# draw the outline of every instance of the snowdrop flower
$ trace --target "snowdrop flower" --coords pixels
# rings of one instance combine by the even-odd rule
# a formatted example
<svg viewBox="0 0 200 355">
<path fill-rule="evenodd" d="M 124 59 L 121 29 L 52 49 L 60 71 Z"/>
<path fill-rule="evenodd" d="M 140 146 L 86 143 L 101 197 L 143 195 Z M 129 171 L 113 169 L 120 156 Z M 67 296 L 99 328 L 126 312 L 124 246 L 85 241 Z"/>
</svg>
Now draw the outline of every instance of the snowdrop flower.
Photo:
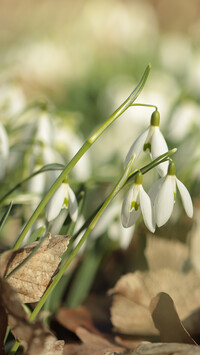
<svg viewBox="0 0 200 355">
<path fill-rule="evenodd" d="M 78 214 L 78 206 L 77 202 L 76 197 L 73 191 L 70 187 L 68 183 L 64 182 L 63 182 L 53 195 L 47 205 L 46 212 L 46 217 L 49 222 L 55 219 L 59 214 L 63 208 L 67 209 L 72 220 L 72 221 L 76 221 Z"/>
<path fill-rule="evenodd" d="M 0 112 L 2 119 L 6 121 L 13 116 L 19 114 L 24 108 L 26 104 L 26 99 L 23 91 L 21 86 L 16 82 L 12 83 L 6 83 L 2 86 L 0 88 Z"/>
<path fill-rule="evenodd" d="M 172 162 L 170 162 L 167 175 L 159 180 L 154 184 L 150 190 L 149 194 L 150 194 L 153 205 L 154 219 L 158 227 L 160 227 L 166 223 L 169 219 L 172 213 L 175 201 L 176 191 L 176 186 L 178 188 L 184 208 L 188 217 L 192 218 L 193 214 L 193 206 L 191 198 L 189 193 L 187 189 L 183 183 L 175 176 L 175 164 Z"/>
<path fill-rule="evenodd" d="M 168 147 L 166 142 L 159 128 L 160 119 L 160 115 L 158 111 L 154 111 L 151 117 L 151 123 L 149 127 L 138 137 L 132 145 L 126 157 L 125 161 L 125 165 L 126 167 L 128 163 L 134 154 L 136 155 L 136 159 L 137 159 L 142 151 L 143 149 L 144 151 L 148 150 L 152 159 L 153 160 L 160 156 L 168 151 Z M 167 174 L 168 162 L 160 163 L 157 167 L 158 171 L 161 176 L 165 176 Z"/>
<path fill-rule="evenodd" d="M 53 136 L 54 136 L 53 132 L 53 128 L 51 119 L 50 115 L 46 110 L 42 111 L 40 116 L 38 118 L 36 134 L 35 139 L 37 142 L 41 142 L 46 146 L 51 146 L 53 141 Z"/>
<path fill-rule="evenodd" d="M 121 216 L 122 223 L 123 227 L 127 228 L 135 224 L 136 222 L 139 217 L 141 211 L 142 211 L 144 222 L 147 227 L 151 232 L 155 232 L 155 228 L 153 220 L 153 216 L 151 200 L 147 194 L 144 190 L 142 186 L 142 173 L 138 172 L 135 183 L 134 184 L 129 190 L 126 196 L 122 205 Z"/>
</svg>

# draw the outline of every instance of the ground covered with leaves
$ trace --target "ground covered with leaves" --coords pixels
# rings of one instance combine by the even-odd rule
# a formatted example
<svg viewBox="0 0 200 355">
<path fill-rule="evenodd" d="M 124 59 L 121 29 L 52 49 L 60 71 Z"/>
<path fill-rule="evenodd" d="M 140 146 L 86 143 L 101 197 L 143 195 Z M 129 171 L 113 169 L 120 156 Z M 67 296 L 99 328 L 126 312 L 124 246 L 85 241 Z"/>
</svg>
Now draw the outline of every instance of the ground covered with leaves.
<svg viewBox="0 0 200 355">
<path fill-rule="evenodd" d="M 7 281 L 2 277 L 0 282 L 1 294 L 0 302 L 1 314 L 0 340 L 1 354 L 5 354 L 3 342 L 8 324 L 15 339 L 21 339 L 25 354 L 66 354 L 75 355 L 83 354 L 87 355 L 114 354 L 200 354 L 200 349 L 198 345 L 200 338 L 199 324 L 200 316 L 200 265 L 196 260 L 196 254 L 200 253 L 199 232 L 199 207 L 196 202 L 194 221 L 189 223 L 184 217 L 179 221 L 179 228 L 182 232 L 178 239 L 174 240 L 173 235 L 177 227 L 172 225 L 161 229 L 159 235 L 153 235 L 140 226 L 129 248 L 125 251 L 119 250 L 104 259 L 91 291 L 86 298 L 83 305 L 73 308 L 66 307 L 63 302 L 55 313 L 50 315 L 43 310 L 38 320 L 30 322 L 22 303 L 29 303 L 34 310 L 34 302 L 38 301 L 54 275 L 60 262 L 60 257 L 67 248 L 70 237 L 49 235 L 38 248 L 33 256 L 12 275 L 11 271 L 30 255 L 31 250 L 37 246 L 37 242 L 16 251 L 7 251 L 2 254 L 0 260 L 1 277 L 11 274 Z M 79 261 L 73 267 L 75 273 Z M 42 320 L 49 319 L 48 325 Z M 68 286 L 65 291 L 65 298 L 68 291 Z M 132 264 L 133 272 L 129 271 Z M 168 233 L 172 233 L 171 239 Z M 45 268 L 48 273 L 44 273 Z M 135 262 L 130 261 L 134 258 Z"/>
</svg>

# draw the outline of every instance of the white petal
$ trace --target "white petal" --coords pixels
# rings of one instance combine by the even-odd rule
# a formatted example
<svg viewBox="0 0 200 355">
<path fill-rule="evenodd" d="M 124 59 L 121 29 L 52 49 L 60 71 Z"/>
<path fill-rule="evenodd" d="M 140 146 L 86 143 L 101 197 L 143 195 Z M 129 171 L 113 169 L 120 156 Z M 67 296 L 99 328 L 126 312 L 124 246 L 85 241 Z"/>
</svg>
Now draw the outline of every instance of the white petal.
<svg viewBox="0 0 200 355">
<path fill-rule="evenodd" d="M 165 178 L 161 178 L 159 179 L 153 184 L 148 192 L 148 194 L 151 200 L 152 204 L 153 205 L 155 201 L 155 199 L 163 183 Z"/>
<path fill-rule="evenodd" d="M 160 131 L 159 127 L 155 127 L 154 133 L 152 137 L 151 144 L 151 152 L 152 158 L 153 160 L 157 158 L 159 156 L 167 152 L 168 151 L 168 147 L 166 142 L 165 139 Z M 159 173 L 162 177 L 166 175 L 167 173 L 169 162 L 165 162 L 160 164 L 156 167 Z"/>
<path fill-rule="evenodd" d="M 144 222 L 147 228 L 153 233 L 155 230 L 155 224 L 153 220 L 152 206 L 151 201 L 147 193 L 146 193 L 141 184 L 140 189 L 140 194 L 139 192 L 141 210 L 143 215 Z"/>
<path fill-rule="evenodd" d="M 138 218 L 140 214 L 140 208 L 136 211 L 133 209 L 131 212 L 131 204 L 133 200 L 136 201 L 137 199 L 137 198 L 133 198 L 133 196 L 136 197 L 137 192 L 138 188 L 138 185 L 135 185 L 129 189 L 128 193 L 127 193 L 122 205 L 121 215 L 121 219 L 123 227 L 127 228 L 134 224 Z"/>
<path fill-rule="evenodd" d="M 73 221 L 75 222 L 78 216 L 78 206 L 76 197 L 73 191 L 70 187 L 71 186 L 67 185 L 68 192 L 69 206 L 69 214 L 72 220 Z"/>
<path fill-rule="evenodd" d="M 3 158 L 3 159 L 7 159 L 9 151 L 9 146 L 8 137 L 6 131 L 1 123 L 0 124 L 0 153 Z"/>
<path fill-rule="evenodd" d="M 60 186 L 53 195 L 47 205 L 46 210 L 46 217 L 48 221 L 51 221 L 56 218 L 59 214 L 63 206 L 65 194 L 65 188 L 64 184 L 61 184 Z"/>
<path fill-rule="evenodd" d="M 129 222 L 127 226 L 127 228 L 128 228 L 134 225 L 138 219 L 141 213 L 141 209 L 140 206 L 136 212 L 134 209 L 130 212 L 129 218 Z"/>
<path fill-rule="evenodd" d="M 172 213 L 174 205 L 174 194 L 173 183 L 173 179 L 175 179 L 175 176 L 167 176 L 163 181 L 163 183 L 159 191 L 155 200 L 154 208 L 154 212 L 156 224 L 160 227 L 166 223 L 170 217 Z"/>
<path fill-rule="evenodd" d="M 50 146 L 52 145 L 53 137 L 53 130 L 52 126 L 51 119 L 47 113 L 48 112 L 43 112 L 39 118 L 38 125 L 38 127 L 36 135 L 36 139 L 39 141 L 43 142 L 44 145 Z"/>
<path fill-rule="evenodd" d="M 135 160 L 139 157 L 140 154 L 143 149 L 143 147 L 147 137 L 149 130 L 149 126 L 134 142 L 131 147 L 126 157 L 125 162 L 125 169 L 127 166 L 134 153 L 136 155 Z"/>
<path fill-rule="evenodd" d="M 111 225 L 110 223 L 110 227 L 108 230 L 108 234 L 110 239 L 114 241 L 118 241 L 120 245 L 120 248 L 125 249 L 123 250 L 127 249 L 130 244 L 131 241 L 133 236 L 135 227 L 133 225 L 132 228 L 123 228 L 123 227 L 118 219 L 117 221 L 112 221 Z"/>
<path fill-rule="evenodd" d="M 179 190 L 182 202 L 187 215 L 188 215 L 188 217 L 192 218 L 193 214 L 193 206 L 192 202 L 191 197 L 187 189 L 183 183 L 178 179 L 176 177 L 176 181 L 178 189 Z"/>
<path fill-rule="evenodd" d="M 33 178 L 30 179 L 28 186 L 28 191 L 35 194 L 40 195 L 45 191 L 46 185 L 46 178 L 44 173 L 43 173 L 35 175 Z M 41 169 L 41 166 L 40 167 Z"/>
<path fill-rule="evenodd" d="M 50 229 L 50 233 L 53 235 L 58 235 L 61 229 L 68 214 L 68 209 L 64 208 L 65 209 L 62 209 L 59 215 L 54 221 L 52 224 L 52 225 Z"/>
</svg>

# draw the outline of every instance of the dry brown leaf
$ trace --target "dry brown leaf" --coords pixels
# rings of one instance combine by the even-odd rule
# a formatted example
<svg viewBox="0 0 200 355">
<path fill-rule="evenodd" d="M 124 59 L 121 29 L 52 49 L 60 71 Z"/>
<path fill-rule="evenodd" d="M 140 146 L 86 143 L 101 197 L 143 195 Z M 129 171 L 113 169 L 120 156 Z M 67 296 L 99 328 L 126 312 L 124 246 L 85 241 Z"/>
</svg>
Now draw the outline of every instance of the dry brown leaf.
<svg viewBox="0 0 200 355">
<path fill-rule="evenodd" d="M 2 302 L 2 304 L 8 316 L 8 323 L 12 332 L 16 339 L 20 339 L 25 350 L 25 354 L 30 355 L 53 355 L 51 354 L 61 355 L 63 351 L 64 341 L 58 341 L 50 331 L 45 328 L 42 322 L 38 321 L 30 323 L 18 295 L 15 291 L 9 284 L 6 280 L 0 278 L 0 287 Z"/>
<path fill-rule="evenodd" d="M 195 345 L 184 344 L 174 343 L 152 343 L 144 342 L 139 345 L 135 351 L 129 354 L 130 355 L 200 355 L 200 347 Z"/>
<path fill-rule="evenodd" d="M 112 343 L 102 336 L 93 333 L 89 331 L 82 327 L 77 327 L 76 332 L 77 336 L 82 340 L 83 344 L 78 345 L 70 344 L 66 344 L 64 347 L 64 355 L 102 355 L 106 353 L 107 352 L 117 352 L 120 354 L 124 354 L 126 350 L 125 348 L 120 346 L 120 345 L 113 343 Z"/>
<path fill-rule="evenodd" d="M 196 344 L 195 342 L 186 330 L 180 320 L 173 301 L 171 297 L 167 293 L 161 292 L 151 300 L 150 306 L 150 310 L 155 327 L 159 330 L 160 334 L 160 340 L 163 342 L 168 342 L 172 343 L 174 342 L 179 343 Z"/>
<path fill-rule="evenodd" d="M 9 282 L 18 293 L 23 303 L 28 303 L 37 302 L 43 294 L 51 281 L 51 279 L 55 273 L 61 260 L 61 256 L 67 248 L 70 237 L 66 236 L 57 235 L 53 237 L 49 234 L 35 254 L 18 270 L 9 278 Z M 39 243 L 35 242 L 24 247 L 16 251 L 7 251 L 2 254 L 0 258 L 0 276 L 5 277 L 14 269 L 25 260 Z"/>
<path fill-rule="evenodd" d="M 93 323 L 91 314 L 86 307 L 82 306 L 81 306 L 74 309 L 72 308 L 66 308 L 64 307 L 59 309 L 57 315 L 56 313 L 56 318 L 59 323 L 66 328 L 75 333 L 77 328 L 80 327 L 84 327 L 93 332 L 94 333 L 100 334 L 100 333 Z"/>
<path fill-rule="evenodd" d="M 154 236 L 148 235 L 147 240 L 147 245 L 145 249 L 145 254 L 150 271 L 166 268 L 172 269 L 176 271 L 182 271 L 185 263 L 188 258 L 189 252 L 188 246 L 178 241 L 166 239 Z"/>
<path fill-rule="evenodd" d="M 165 269 L 159 269 L 161 270 L 142 272 L 138 271 L 134 273 L 130 273 L 120 278 L 113 289 L 109 290 L 109 294 L 114 294 L 114 300 L 111 309 L 111 321 L 115 328 L 115 330 L 123 334 L 142 335 L 156 335 L 158 333 L 154 325 L 149 312 L 149 305 L 152 298 L 160 292 L 166 292 L 172 297 L 176 305 L 177 310 L 181 320 L 184 324 L 184 320 L 200 307 L 200 276 L 198 272 L 192 271 L 186 274 Z M 194 329 L 186 329 L 192 334 L 194 333 Z"/>
<path fill-rule="evenodd" d="M 4 308 L 2 299 L 1 292 L 0 293 L 0 354 L 3 355 L 5 354 L 4 343 L 4 338 L 5 336 L 8 323 L 8 319 L 7 314 Z"/>
</svg>

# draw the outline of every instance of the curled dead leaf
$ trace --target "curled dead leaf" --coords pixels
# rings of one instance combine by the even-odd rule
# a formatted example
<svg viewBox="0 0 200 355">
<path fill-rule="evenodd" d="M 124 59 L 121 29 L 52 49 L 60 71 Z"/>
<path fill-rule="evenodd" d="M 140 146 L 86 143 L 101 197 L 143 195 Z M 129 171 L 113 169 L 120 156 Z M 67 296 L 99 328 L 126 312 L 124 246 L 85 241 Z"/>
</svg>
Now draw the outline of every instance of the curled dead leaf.
<svg viewBox="0 0 200 355">
<path fill-rule="evenodd" d="M 160 334 L 160 340 L 163 342 L 170 342 L 170 343 L 174 342 L 179 343 L 196 344 L 196 343 L 184 327 L 182 323 L 179 318 L 175 305 L 171 297 L 167 293 L 161 292 L 151 300 L 150 306 L 150 310 L 155 327 L 159 330 Z"/>
<path fill-rule="evenodd" d="M 6 280 L 0 278 L 0 285 L 1 299 L 2 305 L 8 317 L 8 324 L 15 338 L 21 340 L 25 350 L 24 354 L 31 355 L 53 355 L 51 354 L 61 355 L 63 351 L 64 341 L 58 341 L 52 333 L 47 329 L 45 327 L 43 323 L 39 321 L 32 323 L 29 322 L 28 317 L 23 307 L 19 297 L 15 290 L 9 284 Z"/>
<path fill-rule="evenodd" d="M 61 257 L 67 248 L 70 237 L 66 236 L 57 235 L 53 237 L 49 234 L 35 254 L 9 278 L 9 284 L 13 286 L 18 293 L 23 303 L 30 303 L 39 301 L 49 284 L 56 271 L 61 260 Z M 13 250 L 4 252 L 0 257 L 0 276 L 5 277 L 7 276 L 30 255 L 39 242 L 35 242 L 24 247 L 16 251 Z"/>
</svg>

